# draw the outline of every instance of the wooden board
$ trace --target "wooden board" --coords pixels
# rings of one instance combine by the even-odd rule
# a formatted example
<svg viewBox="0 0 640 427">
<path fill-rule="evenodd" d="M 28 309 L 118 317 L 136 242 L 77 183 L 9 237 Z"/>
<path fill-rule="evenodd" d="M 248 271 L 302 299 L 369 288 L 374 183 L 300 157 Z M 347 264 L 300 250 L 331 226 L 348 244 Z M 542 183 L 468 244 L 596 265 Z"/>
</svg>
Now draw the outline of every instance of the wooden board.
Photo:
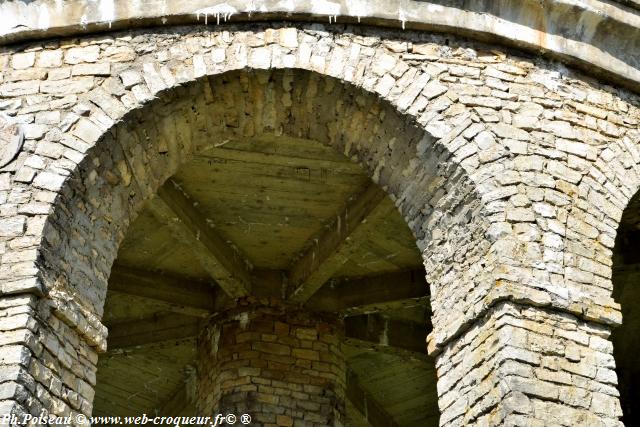
<svg viewBox="0 0 640 427">
<path fill-rule="evenodd" d="M 361 385 L 394 419 L 400 426 L 438 426 L 438 417 L 437 396 L 435 384 L 436 379 L 435 370 L 433 363 L 413 363 L 409 365 L 405 363 L 399 358 L 388 354 L 350 349 L 345 349 L 348 357 L 348 365 L 358 377 Z"/>
<path fill-rule="evenodd" d="M 195 342 L 181 344 L 151 349 L 140 349 L 113 354 L 109 353 L 100 356 L 98 364 L 96 393 L 93 415 L 110 415 L 114 416 L 153 414 L 158 410 L 161 402 L 167 402 L 180 383 L 184 381 L 188 364 L 195 358 Z"/>
<path fill-rule="evenodd" d="M 313 238 L 326 230 L 348 203 L 348 199 L 369 185 L 370 180 L 360 167 L 331 148 L 312 141 L 271 136 L 256 139 L 222 142 L 220 146 L 200 154 L 184 165 L 173 178 L 191 197 L 192 204 L 207 224 L 228 244 L 236 247 L 254 266 L 254 272 L 261 271 L 270 277 L 287 277 L 287 271 Z M 115 415 L 151 413 L 170 398 L 184 378 L 184 370 L 195 358 L 193 343 L 150 345 L 130 351 L 110 353 L 100 358 L 94 413 Z M 364 379 L 363 386 L 392 414 L 399 425 L 437 425 L 434 371 L 423 362 L 411 362 L 386 354 L 350 349 L 348 365 Z M 360 277 L 422 268 L 422 260 L 410 230 L 390 199 L 381 202 L 388 212 L 371 227 L 373 232 L 364 233 L 344 264 L 333 274 L 332 278 Z M 144 210 L 132 224 L 120 249 L 116 264 L 152 272 L 156 271 L 199 280 L 211 279 L 194 254 L 193 247 L 174 239 L 170 229 Z M 107 298 L 104 320 L 111 324 L 171 313 L 171 305 L 157 300 L 110 291 Z M 414 303 L 399 310 L 386 309 L 385 315 L 395 319 L 422 323 L 428 315 L 428 304 Z M 362 419 L 355 416 L 346 421 L 348 425 L 362 425 Z M 269 284 L 269 293 L 278 291 L 278 281 Z"/>
</svg>

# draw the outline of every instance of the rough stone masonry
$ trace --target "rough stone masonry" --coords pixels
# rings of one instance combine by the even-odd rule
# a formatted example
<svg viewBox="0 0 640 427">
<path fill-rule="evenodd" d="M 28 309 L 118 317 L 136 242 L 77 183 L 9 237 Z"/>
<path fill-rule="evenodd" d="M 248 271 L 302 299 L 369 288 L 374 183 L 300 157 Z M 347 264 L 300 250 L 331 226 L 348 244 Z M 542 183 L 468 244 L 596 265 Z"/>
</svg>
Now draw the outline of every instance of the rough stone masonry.
<svg viewBox="0 0 640 427">
<path fill-rule="evenodd" d="M 612 299 L 612 255 L 621 214 L 640 186 L 640 148 L 637 47 L 614 51 L 607 37 L 617 33 L 622 47 L 632 42 L 608 24 L 620 22 L 637 31 L 640 17 L 635 0 L 620 4 L 597 2 L 546 2 L 576 18 L 597 11 L 600 23 L 584 18 L 584 34 L 572 34 L 561 42 L 522 19 L 529 2 L 507 2 L 484 9 L 456 9 L 447 2 L 404 2 L 408 16 L 377 16 L 378 2 L 317 2 L 286 13 L 272 1 L 252 15 L 231 4 L 212 2 L 208 21 L 183 4 L 166 13 L 183 26 L 162 27 L 152 19 L 116 3 L 116 12 L 86 9 L 80 0 L 64 5 L 85 11 L 65 22 L 53 3 L 2 1 L 0 9 L 15 26 L 2 29 L 0 57 L 1 160 L 0 185 L 0 413 L 39 413 L 44 408 L 56 415 L 91 414 L 98 354 L 106 349 L 107 330 L 100 322 L 110 268 L 126 229 L 142 205 L 185 160 L 217 139 L 277 132 L 320 141 L 354 159 L 390 194 L 417 238 L 431 292 L 433 330 L 427 344 L 436 361 L 441 425 L 620 425 L 622 416 L 610 332 L 621 323 L 620 305 Z M 305 334 L 330 345 L 335 331 L 329 322 L 318 339 L 318 319 L 260 303 L 245 313 L 248 319 L 262 316 L 280 342 L 260 344 L 258 328 L 252 350 L 268 349 L 303 360 L 322 355 L 332 360 L 317 377 L 333 386 L 333 396 L 316 397 L 312 386 L 297 391 L 318 407 L 309 425 L 341 424 L 343 407 L 344 367 L 332 346 L 302 349 Z M 204 331 L 200 384 L 217 384 L 214 395 L 200 396 L 203 407 L 234 404 L 233 395 L 247 377 L 265 381 L 259 367 L 224 367 L 238 343 L 237 325 L 222 315 Z M 265 82 L 263 89 L 236 95 L 250 98 L 265 97 L 263 111 L 250 102 L 235 103 L 214 88 L 221 75 L 238 80 L 248 76 Z M 280 416 L 266 393 L 264 424 L 287 425 L 298 415 Z M 522 26 L 538 31 L 539 40 L 504 41 Z M 304 75 L 316 83 L 308 92 L 294 92 L 291 82 Z M 213 354 L 210 343 L 223 323 L 230 324 Z M 129 18 L 159 25 L 124 31 Z M 479 27 L 484 13 L 497 23 L 494 30 Z M 601 53 L 587 58 L 578 55 L 580 45 Z M 442 23 L 424 22 L 431 6 Z M 298 22 L 330 17 L 338 24 Z M 296 389 L 286 378 L 275 388 Z M 542 21 L 561 18 L 541 10 Z M 262 74 L 277 82 L 268 88 Z M 345 103 L 348 95 L 361 102 Z"/>
</svg>

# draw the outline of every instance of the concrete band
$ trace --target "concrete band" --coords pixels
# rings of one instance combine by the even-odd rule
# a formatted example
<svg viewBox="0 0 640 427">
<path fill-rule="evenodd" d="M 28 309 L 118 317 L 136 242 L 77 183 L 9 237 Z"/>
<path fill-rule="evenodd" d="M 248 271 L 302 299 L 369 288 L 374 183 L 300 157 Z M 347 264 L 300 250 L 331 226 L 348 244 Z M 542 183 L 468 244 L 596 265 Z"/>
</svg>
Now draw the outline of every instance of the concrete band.
<svg viewBox="0 0 640 427">
<path fill-rule="evenodd" d="M 163 26 L 180 24 L 213 25 L 224 22 L 291 20 L 337 23 L 357 23 L 395 28 L 445 32 L 504 44 L 544 54 L 582 68 L 599 77 L 625 85 L 636 90 L 640 89 L 640 17 L 636 9 L 637 1 L 613 3 L 596 0 L 519 0 L 503 1 L 485 0 L 470 2 L 455 0 L 423 1 L 400 0 L 380 1 L 350 0 L 320 1 L 302 1 L 262 0 L 256 1 L 230 0 L 225 2 L 208 0 L 177 2 L 166 0 L 149 0 L 130 2 L 75 0 L 62 2 L 51 0 L 42 0 L 34 2 L 8 1 L 0 2 L 0 45 L 55 36 L 68 36 L 147 26 Z"/>
</svg>

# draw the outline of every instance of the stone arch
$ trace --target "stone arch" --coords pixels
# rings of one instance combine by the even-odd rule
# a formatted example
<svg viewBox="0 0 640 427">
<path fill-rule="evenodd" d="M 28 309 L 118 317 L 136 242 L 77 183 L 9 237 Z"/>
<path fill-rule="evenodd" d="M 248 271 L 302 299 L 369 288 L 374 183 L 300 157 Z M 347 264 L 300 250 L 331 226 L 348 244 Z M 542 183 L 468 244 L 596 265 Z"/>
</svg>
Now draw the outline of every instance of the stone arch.
<svg viewBox="0 0 640 427">
<path fill-rule="evenodd" d="M 478 257 L 489 248 L 484 240 L 488 225 L 480 212 L 482 204 L 472 181 L 444 141 L 439 141 L 419 124 L 419 117 L 411 110 L 417 94 L 407 80 L 409 95 L 394 88 L 369 87 L 368 75 L 383 71 L 355 69 L 337 61 L 333 68 L 329 63 L 326 72 L 317 72 L 318 65 L 303 52 L 290 49 L 300 57 L 291 70 L 286 65 L 295 58 L 290 54 L 276 61 L 267 48 L 257 48 L 250 52 L 236 52 L 238 57 L 211 63 L 198 54 L 193 55 L 193 64 L 168 72 L 168 66 L 146 62 L 141 69 L 123 70 L 123 77 L 136 80 L 120 98 L 136 107 L 130 108 L 102 91 L 85 99 L 94 103 L 90 117 L 81 118 L 68 138 L 87 150 L 77 169 L 66 181 L 44 231 L 45 236 L 41 250 L 47 291 L 69 301 L 77 301 L 87 316 L 100 315 L 109 269 L 127 225 L 143 202 L 193 152 L 207 146 L 196 134 L 177 135 L 175 141 L 161 138 L 163 132 L 175 132 L 162 109 L 186 99 L 197 100 L 198 108 L 183 104 L 181 113 L 202 133 L 225 139 L 252 132 L 285 132 L 330 144 L 362 165 L 373 179 L 393 197 L 416 237 L 421 250 L 425 252 L 425 263 L 433 278 L 473 274 L 464 270 L 465 253 Z M 232 123 L 233 106 L 228 92 L 221 95 L 227 109 L 215 111 L 222 103 L 216 100 L 216 85 L 211 81 L 235 74 L 240 84 L 246 84 L 245 71 L 266 69 L 280 70 L 283 85 L 291 85 L 301 74 L 309 84 L 307 90 L 329 93 L 336 90 L 346 93 L 331 99 L 329 107 L 294 98 L 298 110 L 277 97 L 300 96 L 300 87 L 294 88 L 297 93 L 271 95 L 265 90 L 265 103 L 272 111 L 261 112 L 265 117 L 252 124 L 242 124 L 256 129 L 245 129 Z M 357 128 L 359 120 L 379 114 L 378 122 L 364 134 L 345 132 Z M 319 120 L 305 128 L 304 121 L 295 118 L 295 112 L 310 108 Z M 203 116 L 209 107 L 224 118 L 216 127 Z M 293 28 L 280 31 L 280 44 L 299 43 L 291 40 Z M 341 59 L 350 48 L 334 45 L 334 58 Z M 152 113 L 163 120 L 147 127 L 144 119 Z M 422 87 L 429 77 L 419 72 L 413 76 Z M 269 88 L 269 73 L 257 73 L 262 84 Z M 444 294 L 442 314 L 455 305 L 446 306 Z M 218 49 L 211 53 L 212 57 L 226 54 Z M 457 259 L 460 264 L 447 263 L 446 259 Z M 260 102 L 249 107 L 259 109 L 264 105 Z M 394 66 L 402 68 L 407 66 L 400 61 Z M 293 124 L 281 125 L 293 117 Z M 141 136 L 135 129 L 149 132 Z M 393 61 L 388 54 L 382 61 Z M 434 287 L 434 299 L 440 293 Z M 354 101 L 348 106 L 343 99 Z M 287 110 L 289 117 L 278 112 Z M 375 140 L 379 145 L 366 145 Z M 150 145 L 149 140 L 163 148 Z M 126 182 L 127 191 L 120 187 Z"/>
<path fill-rule="evenodd" d="M 637 382 L 640 370 L 633 357 L 640 348 L 640 329 L 634 302 L 640 298 L 640 294 L 633 282 L 635 273 L 634 266 L 637 256 L 637 230 L 640 188 L 639 149 L 640 136 L 636 129 L 631 129 L 623 135 L 607 135 L 614 138 L 599 153 L 583 177 L 577 191 L 573 196 L 576 200 L 567 222 L 567 244 L 566 253 L 568 267 L 565 274 L 568 291 L 577 294 L 584 284 L 590 284 L 589 304 L 591 311 L 586 311 L 587 319 L 600 323 L 597 327 L 599 337 L 593 339 L 592 347 L 600 353 L 599 372 L 608 394 L 619 397 L 620 405 L 614 410 L 626 425 L 635 425 L 640 418 L 634 405 L 638 395 Z M 597 136 L 593 139 L 601 143 L 607 137 Z M 595 263 L 586 262 L 584 258 L 593 259 Z"/>
<path fill-rule="evenodd" d="M 614 356 L 624 422 L 629 425 L 633 425 L 637 423 L 640 417 L 634 404 L 637 400 L 640 392 L 637 385 L 640 378 L 640 368 L 634 356 L 640 349 L 640 316 L 638 315 L 637 304 L 640 299 L 640 292 L 637 285 L 638 271 L 638 263 L 637 244 L 639 235 L 638 222 L 638 215 L 640 211 L 638 192 L 632 198 L 622 214 L 617 230 L 612 259 L 612 276 L 613 298 L 621 305 L 622 319 L 622 324 L 612 332 L 613 352 Z"/>
<path fill-rule="evenodd" d="M 637 311 L 637 303 L 640 298 L 640 293 L 637 286 L 638 263 L 637 250 L 638 238 L 640 179 L 638 164 L 640 152 L 637 144 L 640 138 L 636 132 L 631 132 L 621 140 L 604 150 L 592 175 L 599 184 L 592 184 L 592 189 L 589 195 L 592 202 L 606 219 L 603 220 L 609 228 L 608 238 L 603 242 L 609 250 L 602 255 L 609 257 L 610 280 L 604 280 L 621 313 L 611 334 L 612 350 L 615 366 L 615 374 L 610 375 L 612 381 L 617 381 L 624 424 L 635 425 L 640 419 L 640 415 L 634 405 L 639 395 L 637 383 L 640 378 L 640 367 L 634 357 L 640 349 L 640 318 Z"/>
<path fill-rule="evenodd" d="M 481 219 L 479 200 L 463 170 L 452 163 L 450 154 L 446 148 L 435 146 L 434 139 L 409 118 L 394 111 L 393 107 L 376 96 L 336 80 L 310 71 L 283 69 L 279 70 L 237 70 L 203 78 L 158 93 L 157 98 L 145 106 L 124 115 L 123 119 L 100 137 L 61 191 L 56 208 L 44 230 L 42 261 L 46 267 L 44 281 L 53 299 L 71 296 L 81 312 L 100 318 L 110 269 L 127 227 L 145 202 L 192 154 L 229 139 L 249 137 L 267 133 L 291 135 L 299 138 L 318 140 L 339 150 L 362 165 L 376 182 L 388 191 L 409 223 L 422 250 L 429 251 L 428 263 L 434 278 L 444 273 L 442 265 L 455 265 L 446 259 L 463 257 L 454 248 L 468 252 L 467 247 L 483 248 L 472 240 L 485 237 L 481 226 L 472 235 L 467 230 L 472 218 Z M 459 245 L 441 245 L 446 233 L 452 233 Z"/>
<path fill-rule="evenodd" d="M 88 154 L 61 194 L 57 208 L 45 230 L 45 245 L 41 251 L 49 272 L 68 270 L 68 284 L 75 287 L 84 307 L 100 314 L 101 307 L 90 299 L 95 295 L 104 295 L 109 269 L 127 226 L 143 203 L 192 153 L 229 139 L 248 137 L 266 132 L 317 140 L 334 147 L 361 164 L 378 184 L 385 188 L 396 201 L 424 250 L 433 238 L 425 233 L 438 234 L 434 223 L 448 227 L 456 216 L 471 215 L 466 209 L 479 209 L 478 204 L 466 203 L 474 197 L 469 183 L 460 169 L 449 163 L 450 154 L 445 150 L 433 147 L 433 139 L 408 119 L 396 113 L 376 97 L 317 74 L 292 69 L 273 72 L 232 72 L 199 80 L 192 84 L 162 92 L 151 105 L 126 115 L 123 120 L 107 132 Z M 174 116 L 187 117 L 184 124 L 171 120 Z M 417 193 L 421 187 L 431 187 L 429 192 L 422 195 Z M 444 184 L 453 188 L 451 192 L 444 190 Z M 315 96 L 324 103 L 309 100 Z M 429 259 L 428 264 L 435 267 L 436 263 Z M 334 104 L 326 104 L 331 99 L 337 100 Z M 465 232 L 460 240 L 469 239 Z M 171 116 L 162 112 L 169 108 Z M 426 154 L 418 158 L 419 150 Z M 342 100 L 353 100 L 349 105 Z M 241 92 L 246 98 L 237 98 Z M 456 255 L 443 253 L 442 257 Z"/>
<path fill-rule="evenodd" d="M 423 34 L 368 31 L 330 32 L 318 25 L 291 27 L 221 27 L 219 31 L 180 28 L 169 31 L 139 31 L 133 33 L 85 39 L 60 49 L 56 46 L 0 58 L 1 63 L 28 70 L 34 80 L 3 82 L 0 92 L 19 101 L 33 93 L 57 94 L 44 123 L 26 123 L 26 151 L 16 165 L 13 198 L 35 191 L 37 201 L 19 208 L 47 220 L 38 266 L 56 314 L 96 348 L 104 344 L 104 330 L 99 323 L 99 308 L 116 242 L 121 237 L 128 218 L 181 159 L 171 141 L 161 141 L 153 135 L 175 132 L 170 126 L 161 130 L 136 124 L 150 112 L 161 118 L 176 101 L 190 95 L 208 109 L 207 93 L 214 97 L 211 80 L 250 73 L 300 73 L 317 77 L 320 87 L 346 88 L 365 98 L 362 115 L 376 111 L 398 116 L 399 129 L 408 131 L 409 150 L 400 140 L 376 150 L 355 135 L 345 135 L 339 126 L 305 128 L 303 133 L 338 147 L 359 162 L 390 192 L 419 240 L 431 282 L 437 328 L 432 337 L 432 353 L 443 352 L 441 370 L 450 376 L 442 385 L 441 409 L 449 411 L 445 421 L 494 416 L 493 410 L 507 393 L 488 380 L 478 387 L 478 378 L 503 379 L 508 370 L 489 375 L 495 354 L 481 347 L 496 319 L 508 305 L 544 307 L 507 315 L 522 316 L 562 329 L 569 311 L 573 327 L 605 337 L 609 326 L 620 322 L 616 304 L 611 303 L 608 263 L 617 213 L 615 208 L 596 232 L 588 227 L 592 208 L 604 199 L 621 209 L 619 201 L 632 197 L 623 171 L 634 172 L 636 155 L 621 136 L 620 128 L 637 128 L 637 122 L 610 117 L 612 108 L 634 109 L 635 98 L 564 72 L 543 61 L 485 52 L 489 47 L 472 42 L 443 43 L 444 39 Z M 53 69 L 65 57 L 78 74 L 57 84 L 38 67 Z M 606 249 L 594 264 L 582 254 L 587 241 Z M 270 132 L 280 131 L 269 124 L 284 119 L 266 110 L 260 127 Z M 195 127 L 211 131 L 213 124 L 184 107 Z M 53 145 L 71 147 L 64 155 L 37 156 Z M 133 190 L 114 197 L 110 188 L 126 182 Z M 220 135 L 231 137 L 245 128 L 223 125 Z M 200 139 L 186 131 L 187 139 L 175 139 L 182 148 Z M 510 326 L 501 344 L 506 346 L 520 330 Z M 101 212 L 103 205 L 115 212 L 126 206 L 127 218 Z M 15 243 L 17 260 L 32 256 L 32 252 L 20 252 L 22 241 Z M 529 392 L 523 383 L 513 382 L 505 390 Z M 21 292 L 30 292 L 38 286 L 26 281 L 4 287 L 32 286 Z M 29 227 L 30 236 L 39 237 L 41 221 Z M 22 230 L 18 226 L 2 230 L 12 238 Z M 331 112 L 339 111 L 339 97 L 330 99 Z M 84 92 L 78 103 L 61 96 Z M 53 215 L 46 209 L 60 191 Z M 620 162 L 612 161 L 621 151 L 630 151 Z M 70 234 L 83 227 L 94 234 Z M 508 353 L 505 358 L 519 359 L 522 353 Z M 609 385 L 605 393 L 615 397 L 615 388 Z M 56 332 L 62 342 L 68 328 Z M 78 226 L 70 227 L 78 210 Z M 92 188 L 91 197 L 84 197 L 85 188 Z M 538 340 L 548 339 L 542 328 Z M 616 418 L 615 409 L 604 416 Z M 293 124 L 286 131 L 299 131 Z M 60 274 L 74 267 L 71 275 Z"/>
</svg>

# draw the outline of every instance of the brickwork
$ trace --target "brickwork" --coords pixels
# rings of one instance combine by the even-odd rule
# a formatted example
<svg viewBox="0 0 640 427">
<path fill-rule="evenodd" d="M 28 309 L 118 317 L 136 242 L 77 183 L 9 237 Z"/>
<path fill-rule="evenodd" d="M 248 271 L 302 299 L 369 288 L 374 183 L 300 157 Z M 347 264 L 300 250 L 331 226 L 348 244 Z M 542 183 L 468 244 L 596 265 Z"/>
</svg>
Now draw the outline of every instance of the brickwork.
<svg viewBox="0 0 640 427">
<path fill-rule="evenodd" d="M 253 421 L 266 426 L 316 426 L 339 425 L 344 424 L 345 404 L 346 371 L 345 360 L 339 346 L 343 325 L 339 319 L 319 316 L 294 307 L 288 307 L 277 301 L 257 301 L 241 300 L 236 307 L 211 318 L 199 339 L 197 402 L 199 413 L 219 413 L 250 414 Z"/>
<path fill-rule="evenodd" d="M 319 140 L 354 159 L 390 194 L 418 239 L 431 289 L 434 329 L 429 341 L 430 352 L 437 357 L 443 421 L 452 425 L 522 417 L 552 423 L 561 406 L 573 423 L 583 419 L 606 425 L 615 424 L 619 413 L 610 363 L 588 361 L 603 354 L 609 329 L 621 322 L 619 307 L 611 297 L 611 256 L 621 212 L 640 186 L 638 97 L 622 89 L 609 87 L 555 64 L 488 45 L 432 34 L 343 27 L 306 26 L 277 28 L 253 24 L 249 27 L 189 28 L 143 31 L 11 46 L 0 53 L 0 108 L 24 129 L 25 144 L 17 159 L 0 171 L 0 290 L 3 296 L 30 293 L 43 316 L 25 316 L 23 327 L 34 321 L 42 328 L 64 323 L 65 331 L 53 329 L 60 343 L 74 329 L 80 347 L 104 348 L 105 332 L 100 319 L 110 267 L 126 229 L 147 198 L 192 154 L 217 141 L 266 133 Z M 519 311 L 523 323 L 496 331 L 497 307 L 506 299 L 513 306 L 538 307 Z M 509 366 L 477 362 L 493 351 L 497 359 L 527 363 L 518 374 L 545 390 L 539 393 L 530 383 L 503 380 Z M 553 345 L 537 351 L 537 358 L 520 361 L 505 342 L 525 338 Z M 563 384 L 556 379 L 570 376 L 576 389 L 598 394 L 587 404 L 560 400 Z M 578 363 L 584 374 L 546 378 L 546 350 L 558 357 L 557 367 Z M 581 327 L 583 364 L 556 349 L 576 340 L 558 334 L 571 334 Z M 478 383 L 488 377 L 489 396 L 478 400 L 474 390 L 448 378 L 461 378 Z M 507 399 L 522 392 L 531 402 L 531 412 L 523 414 Z M 31 392 L 31 399 L 13 399 L 32 412 L 46 401 Z M 527 329 L 531 319 L 553 334 Z M 32 350 L 25 354 L 25 366 L 41 356 Z M 72 411 L 74 399 L 62 396 L 64 410 Z M 59 381 L 65 370 L 55 365 L 52 372 Z M 92 393 L 85 391 L 81 398 L 90 403 Z"/>
</svg>

